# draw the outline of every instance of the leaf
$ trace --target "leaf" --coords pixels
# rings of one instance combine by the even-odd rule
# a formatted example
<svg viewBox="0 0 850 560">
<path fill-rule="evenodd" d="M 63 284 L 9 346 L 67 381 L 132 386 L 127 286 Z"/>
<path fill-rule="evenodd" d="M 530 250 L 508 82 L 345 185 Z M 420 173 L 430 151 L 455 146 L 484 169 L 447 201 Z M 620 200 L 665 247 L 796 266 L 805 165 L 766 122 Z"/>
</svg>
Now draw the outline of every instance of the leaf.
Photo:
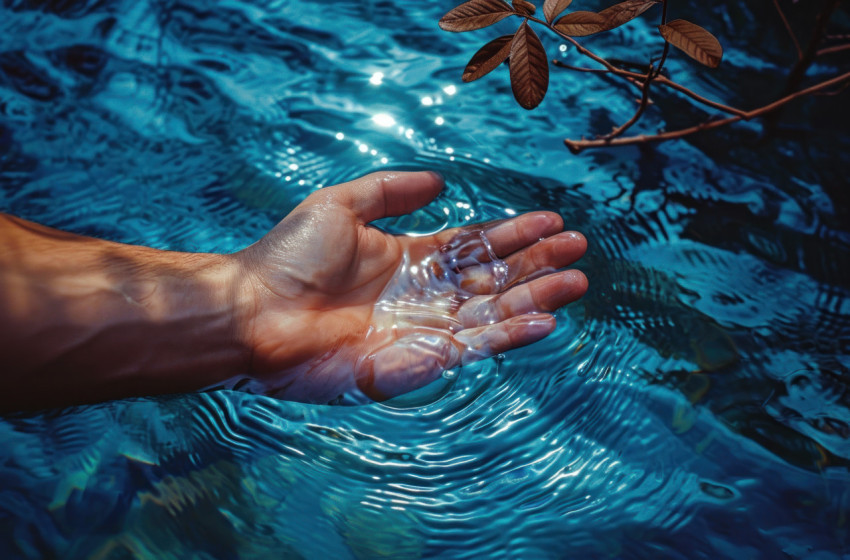
<svg viewBox="0 0 850 560">
<path fill-rule="evenodd" d="M 522 107 L 529 110 L 539 105 L 543 99 L 548 88 L 549 76 L 548 60 L 540 39 L 525 20 L 517 31 L 512 42 L 510 57 L 510 74 L 512 90 L 515 98 Z"/>
<path fill-rule="evenodd" d="M 627 0 L 598 12 L 605 20 L 605 31 L 610 30 L 620 26 L 641 14 L 654 5 L 658 3 L 658 0 Z"/>
<path fill-rule="evenodd" d="M 572 0 L 545 0 L 543 9 L 546 20 L 550 23 L 559 15 L 571 4 Z"/>
<path fill-rule="evenodd" d="M 471 82 L 487 74 L 496 68 L 509 57 L 511 50 L 511 45 L 514 35 L 506 35 L 490 41 L 475 53 L 467 65 L 463 73 L 462 78 L 463 82 Z"/>
<path fill-rule="evenodd" d="M 554 24 L 554 28 L 558 31 L 568 36 L 575 37 L 580 37 L 590 35 L 605 30 L 604 25 L 605 19 L 597 13 L 586 11 L 575 11 L 561 18 Z"/>
<path fill-rule="evenodd" d="M 711 33 L 699 26 L 684 20 L 676 19 L 658 27 L 662 36 L 667 42 L 683 51 L 692 58 L 703 64 L 715 69 L 720 63 L 723 54 L 722 47 L 719 42 Z"/>
<path fill-rule="evenodd" d="M 534 4 L 525 0 L 512 0 L 512 5 L 515 11 L 519 14 L 526 16 L 531 16 L 536 12 L 536 8 Z"/>
<path fill-rule="evenodd" d="M 516 13 L 513 8 L 501 0 L 470 0 L 453 9 L 444 15 L 439 22 L 440 28 L 446 31 L 459 32 L 474 30 L 486 27 Z"/>
</svg>

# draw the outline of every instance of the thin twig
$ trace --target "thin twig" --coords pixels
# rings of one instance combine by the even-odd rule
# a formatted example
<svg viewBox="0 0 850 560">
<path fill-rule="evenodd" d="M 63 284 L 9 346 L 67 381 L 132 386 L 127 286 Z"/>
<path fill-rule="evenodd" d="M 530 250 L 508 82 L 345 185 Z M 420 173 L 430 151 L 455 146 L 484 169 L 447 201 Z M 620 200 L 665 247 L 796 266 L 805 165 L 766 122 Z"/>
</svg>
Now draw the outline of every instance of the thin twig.
<svg viewBox="0 0 850 560">
<path fill-rule="evenodd" d="M 648 106 L 649 100 L 649 96 L 652 82 L 659 76 L 668 55 L 669 49 L 669 44 L 665 39 L 663 51 L 658 67 L 654 70 L 651 63 L 648 69 L 641 91 L 641 98 L 637 109 L 631 118 L 621 125 L 602 137 L 604 139 L 609 140 L 620 136 L 640 119 Z M 667 20 L 667 14 L 668 0 L 662 0 L 663 4 L 661 19 L 661 25 L 665 25 Z"/>
<path fill-rule="evenodd" d="M 680 138 L 701 131 L 713 129 L 743 120 L 747 120 L 767 114 L 798 98 L 823 90 L 850 80 L 850 72 L 843 74 L 783 97 L 767 105 L 747 112 L 742 116 L 737 115 L 719 120 L 704 122 L 694 126 L 674 131 L 669 131 L 651 135 L 640 135 L 610 139 L 576 140 L 564 139 L 565 144 L 572 153 L 576 154 L 588 148 L 617 146 L 654 142 Z"/>
<path fill-rule="evenodd" d="M 839 95 L 845 91 L 850 85 L 850 81 L 841 85 L 837 89 L 830 91 L 820 91 L 813 94 L 813 95 L 826 96 L 835 96 Z"/>
<path fill-rule="evenodd" d="M 784 25 L 794 44 L 798 54 L 798 60 L 802 60 L 803 56 L 803 52 L 798 40 L 785 15 L 779 4 L 778 0 L 773 0 L 773 3 Z"/>
<path fill-rule="evenodd" d="M 568 65 L 559 61 L 552 61 L 556 66 L 585 72 L 604 73 L 610 73 L 624 79 L 637 87 L 641 88 L 643 83 L 647 79 L 647 75 L 621 69 L 584 47 L 573 38 L 562 33 L 546 22 L 533 17 L 529 19 L 547 27 L 559 36 L 574 45 L 578 52 L 584 56 L 590 58 L 605 68 L 597 71 Z M 662 75 L 658 75 L 655 79 L 658 83 L 676 90 L 699 103 L 733 115 L 744 115 L 744 111 L 716 102 L 712 101 L 677 83 Z M 665 46 L 670 44 L 665 42 Z"/>
<path fill-rule="evenodd" d="M 815 52 L 818 57 L 846 50 L 850 50 L 850 43 L 845 44 L 837 45 L 830 47 L 826 47 Z"/>
<path fill-rule="evenodd" d="M 652 66 L 650 66 L 648 74 L 651 75 L 644 82 L 639 106 L 631 118 L 620 126 L 611 131 L 610 133 L 601 137 L 601 139 L 609 140 L 620 136 L 629 128 L 638 121 L 643 114 L 649 102 L 649 93 L 652 81 Z"/>
<path fill-rule="evenodd" d="M 742 110 L 710 100 L 675 82 L 664 76 L 659 76 L 656 80 L 658 83 L 676 90 L 700 103 L 711 107 L 721 111 L 745 118 L 746 111 Z"/>
<path fill-rule="evenodd" d="M 650 70 L 647 74 L 650 80 L 657 78 L 660 74 L 668 56 L 670 44 L 665 38 L 662 55 L 654 76 Z M 668 0 L 662 0 L 662 5 L 661 26 L 666 25 L 667 21 Z"/>
<path fill-rule="evenodd" d="M 608 74 L 612 73 L 612 71 L 608 69 L 602 68 L 589 68 L 576 66 L 565 63 L 557 59 L 553 59 L 552 64 L 559 67 L 575 71 L 591 73 Z M 633 73 L 636 78 L 643 78 L 644 76 L 640 74 Z"/>
<path fill-rule="evenodd" d="M 795 92 L 803 81 L 806 73 L 815 59 L 817 51 L 826 33 L 826 27 L 833 13 L 842 0 L 825 0 L 821 10 L 817 16 L 810 40 L 802 57 L 789 72 L 784 89 L 781 95 L 786 96 Z M 782 111 L 776 111 L 766 120 L 765 130 L 768 134 L 774 130 Z"/>
<path fill-rule="evenodd" d="M 571 65 L 565 63 L 557 59 L 553 59 L 552 64 L 557 67 L 579 72 L 593 73 L 598 74 L 615 74 L 612 71 L 606 68 L 589 68 Z M 616 73 L 616 74 L 638 88 L 642 88 L 642 84 L 647 76 L 643 74 L 621 70 Z"/>
</svg>

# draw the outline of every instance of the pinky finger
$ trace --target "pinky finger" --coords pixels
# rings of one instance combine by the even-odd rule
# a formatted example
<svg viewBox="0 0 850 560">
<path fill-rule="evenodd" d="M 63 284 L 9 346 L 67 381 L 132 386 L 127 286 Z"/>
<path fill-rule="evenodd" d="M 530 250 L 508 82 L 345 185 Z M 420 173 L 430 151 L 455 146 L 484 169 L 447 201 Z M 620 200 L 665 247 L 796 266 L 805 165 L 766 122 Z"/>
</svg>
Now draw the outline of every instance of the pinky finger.
<svg viewBox="0 0 850 560">
<path fill-rule="evenodd" d="M 556 328 L 556 322 L 553 316 L 547 313 L 530 313 L 524 315 L 516 316 L 494 324 L 463 330 L 455 335 L 455 340 L 460 343 L 464 349 L 460 358 L 462 364 L 467 364 L 482 360 L 506 351 L 533 343 L 549 335 Z"/>
</svg>

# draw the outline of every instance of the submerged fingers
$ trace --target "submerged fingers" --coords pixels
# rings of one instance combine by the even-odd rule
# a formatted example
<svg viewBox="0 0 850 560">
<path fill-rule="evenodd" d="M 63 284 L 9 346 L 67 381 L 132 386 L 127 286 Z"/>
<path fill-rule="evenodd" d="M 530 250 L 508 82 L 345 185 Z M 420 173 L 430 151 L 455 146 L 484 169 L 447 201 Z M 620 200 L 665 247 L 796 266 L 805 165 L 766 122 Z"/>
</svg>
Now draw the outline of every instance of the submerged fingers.
<svg viewBox="0 0 850 560">
<path fill-rule="evenodd" d="M 455 339 L 463 345 L 463 351 L 460 357 L 462 364 L 467 364 L 482 360 L 509 350 L 527 345 L 542 339 L 553 331 L 556 325 L 554 317 L 548 314 L 539 314 L 535 313 L 513 317 L 504 321 L 489 325 L 464 330 L 456 335 Z"/>
<path fill-rule="evenodd" d="M 503 258 L 542 239 L 555 235 L 563 230 L 563 221 L 558 214 L 543 211 L 524 214 L 515 218 L 473 226 L 452 229 L 442 232 L 435 237 L 444 253 L 451 253 L 461 267 L 468 266 L 490 261 L 496 258 Z"/>
<path fill-rule="evenodd" d="M 548 275 L 514 287 L 498 295 L 473 297 L 465 302 L 458 311 L 458 318 L 465 329 L 503 321 L 512 317 L 538 312 L 551 312 L 582 297 L 587 289 L 587 278 L 578 270 L 569 270 Z"/>
<path fill-rule="evenodd" d="M 483 227 L 458 229 L 439 235 L 441 259 L 445 268 L 457 275 L 457 284 L 464 292 L 475 295 L 498 293 L 517 283 L 532 279 L 570 265 L 580 258 L 586 250 L 587 244 L 585 239 L 579 232 L 562 232 L 563 223 L 559 215 L 549 212 L 533 212 L 510 220 L 487 224 Z"/>
<path fill-rule="evenodd" d="M 499 258 L 503 258 L 525 247 L 532 245 L 540 240 L 556 234 L 563 230 L 563 220 L 559 215 L 552 212 L 531 212 L 494 225 L 485 229 L 485 234 L 489 241 L 494 252 Z"/>
<path fill-rule="evenodd" d="M 516 284 L 549 274 L 574 263 L 584 255 L 587 245 L 586 239 L 580 233 L 571 231 L 557 234 L 536 243 L 512 254 L 503 260 L 498 260 L 488 264 L 464 269 L 459 272 L 459 287 L 472 294 L 491 294 L 498 293 Z"/>
<path fill-rule="evenodd" d="M 536 342 L 551 333 L 556 325 L 554 316 L 536 313 L 513 317 L 501 322 L 463 330 L 455 335 L 431 330 L 412 332 L 379 349 L 365 358 L 358 364 L 355 376 L 358 389 L 373 401 L 383 401 L 423 387 L 438 379 L 444 370 L 476 362 L 507 351 Z"/>
<path fill-rule="evenodd" d="M 508 285 L 510 286 L 571 265 L 583 256 L 587 248 L 587 242 L 583 235 L 574 231 L 569 231 L 554 235 L 509 256 L 505 260 L 508 272 Z"/>
</svg>

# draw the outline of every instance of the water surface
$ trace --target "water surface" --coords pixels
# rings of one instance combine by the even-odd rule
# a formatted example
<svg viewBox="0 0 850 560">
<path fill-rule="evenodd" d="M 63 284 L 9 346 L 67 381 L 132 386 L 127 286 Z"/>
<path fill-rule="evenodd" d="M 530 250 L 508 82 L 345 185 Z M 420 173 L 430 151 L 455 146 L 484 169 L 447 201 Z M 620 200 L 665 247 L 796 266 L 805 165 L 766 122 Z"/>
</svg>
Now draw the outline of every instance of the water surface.
<svg viewBox="0 0 850 560">
<path fill-rule="evenodd" d="M 543 342 L 464 369 L 442 400 L 417 408 L 309 406 L 227 391 L 115 402 L 4 419 L 0 425 L 0 557 L 250 557 L 327 558 L 833 558 L 848 553 L 847 518 L 850 505 L 850 235 L 847 188 L 850 123 L 846 93 L 789 107 L 779 136 L 759 141 L 760 124 L 749 123 L 673 143 L 571 156 L 560 141 L 605 130 L 631 116 L 633 100 L 608 79 L 553 70 L 549 93 L 538 111 L 525 112 L 512 101 L 505 67 L 471 85 L 459 82 L 463 65 L 483 42 L 511 30 L 508 25 L 461 36 L 441 32 L 435 23 L 453 1 L 213 2 L 109 0 L 82 2 L 6 2 L 0 13 L 0 210 L 82 234 L 169 249 L 232 252 L 252 243 L 313 190 L 380 169 L 438 169 L 447 179 L 447 190 L 424 212 L 380 224 L 394 232 L 423 232 L 545 208 L 556 211 L 591 241 L 581 265 L 592 285 L 585 298 L 558 313 L 558 330 Z M 680 56 L 670 61 L 670 71 L 700 92 L 750 109 L 780 90 L 794 55 L 781 29 L 755 23 L 771 16 L 733 2 L 706 9 L 695 3 L 675 7 L 713 31 L 725 46 L 725 61 L 718 71 L 702 71 Z M 650 20 L 587 42 L 610 57 L 633 58 L 653 40 Z M 705 115 L 688 103 L 661 94 L 642 125 L 645 132 L 692 123 Z M 576 63 L 578 55 L 545 36 L 550 56 Z M 818 64 L 813 73 L 828 76 L 841 62 Z"/>
</svg>

